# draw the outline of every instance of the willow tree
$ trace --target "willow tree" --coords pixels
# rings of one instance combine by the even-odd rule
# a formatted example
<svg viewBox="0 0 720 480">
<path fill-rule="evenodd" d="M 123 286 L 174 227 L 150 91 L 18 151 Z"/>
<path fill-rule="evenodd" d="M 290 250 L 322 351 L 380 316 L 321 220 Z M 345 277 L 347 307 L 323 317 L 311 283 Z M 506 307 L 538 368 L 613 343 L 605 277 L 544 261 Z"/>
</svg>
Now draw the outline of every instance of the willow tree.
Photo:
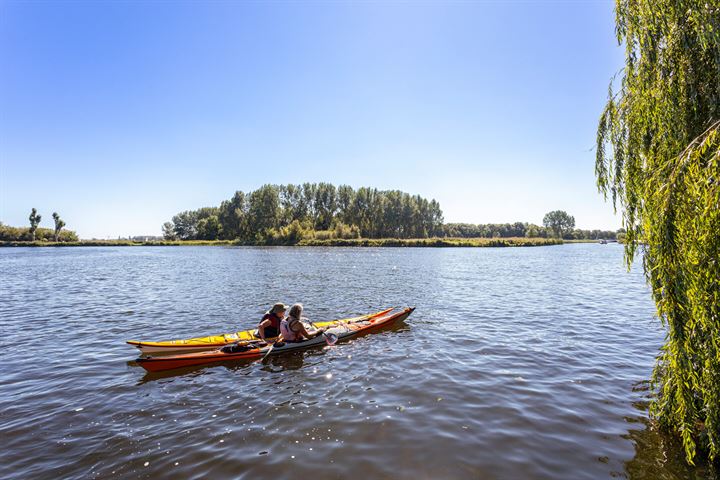
<svg viewBox="0 0 720 480">
<path fill-rule="evenodd" d="M 692 463 L 699 447 L 714 461 L 720 451 L 720 3 L 716 0 L 616 0 L 617 38 L 626 47 L 626 58 L 617 93 L 611 92 L 598 126 L 596 170 L 599 190 L 612 197 L 614 205 L 620 204 L 627 233 L 626 260 L 628 268 L 639 247 L 643 249 L 644 266 L 660 318 L 667 330 L 666 342 L 658 359 L 653 375 L 656 396 L 651 406 L 651 415 L 665 428 L 677 433 L 682 439 L 687 460 Z"/>
</svg>

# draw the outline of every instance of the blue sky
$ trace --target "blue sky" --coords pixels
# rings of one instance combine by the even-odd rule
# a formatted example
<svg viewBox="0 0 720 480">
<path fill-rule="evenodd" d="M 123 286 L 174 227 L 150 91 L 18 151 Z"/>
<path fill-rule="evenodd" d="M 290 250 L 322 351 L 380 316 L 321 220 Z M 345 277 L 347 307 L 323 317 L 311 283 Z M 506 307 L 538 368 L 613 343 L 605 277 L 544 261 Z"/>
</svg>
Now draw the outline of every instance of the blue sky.
<svg viewBox="0 0 720 480">
<path fill-rule="evenodd" d="M 593 140 L 610 79 L 622 66 L 623 54 L 614 37 L 614 1 L 383 2 L 2 2 L 0 11 L 0 222 L 25 226 L 31 207 L 37 207 L 49 228 L 54 210 L 84 239 L 160 233 L 161 224 L 179 211 L 218 204 L 238 190 L 252 190 L 265 183 L 297 183 L 318 181 L 401 190 L 439 200 L 447 220 L 480 223 L 525 221 L 540 223 L 545 212 L 562 208 L 575 216 L 578 228 L 619 228 L 620 218 L 595 190 Z"/>
</svg>

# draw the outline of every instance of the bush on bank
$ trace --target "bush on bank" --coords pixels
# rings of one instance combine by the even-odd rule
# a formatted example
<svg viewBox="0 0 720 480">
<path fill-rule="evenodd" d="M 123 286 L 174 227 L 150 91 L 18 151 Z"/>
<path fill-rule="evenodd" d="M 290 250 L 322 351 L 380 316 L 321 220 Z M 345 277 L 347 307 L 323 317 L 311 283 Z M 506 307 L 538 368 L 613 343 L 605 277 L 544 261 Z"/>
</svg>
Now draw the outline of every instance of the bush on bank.
<svg viewBox="0 0 720 480">
<path fill-rule="evenodd" d="M 0 224 L 0 241 L 9 242 L 31 242 L 32 236 L 29 228 L 14 227 Z M 35 232 L 35 240 L 42 242 L 53 242 L 54 238 L 54 230 L 46 228 L 37 228 Z M 80 239 L 74 231 L 66 230 L 59 231 L 59 242 L 76 242 Z"/>
</svg>

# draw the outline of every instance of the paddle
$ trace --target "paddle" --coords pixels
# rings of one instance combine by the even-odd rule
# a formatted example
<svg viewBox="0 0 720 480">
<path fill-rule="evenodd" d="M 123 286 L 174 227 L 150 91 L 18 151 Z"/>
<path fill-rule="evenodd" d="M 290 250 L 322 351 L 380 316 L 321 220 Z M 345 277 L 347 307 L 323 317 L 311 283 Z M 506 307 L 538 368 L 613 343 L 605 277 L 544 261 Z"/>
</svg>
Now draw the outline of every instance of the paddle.
<svg viewBox="0 0 720 480">
<path fill-rule="evenodd" d="M 279 342 L 277 341 L 270 346 L 270 347 L 266 353 L 263 357 L 261 361 L 262 362 L 264 362 L 268 357 L 274 348 L 275 344 Z"/>
<path fill-rule="evenodd" d="M 338 340 L 338 336 L 332 333 L 328 334 L 324 331 L 321 331 L 321 333 L 325 339 L 327 345 L 331 346 L 336 344 Z M 278 342 L 274 342 L 270 347 L 263 357 L 261 362 L 264 362 L 269 356 Z M 312 321 L 305 317 L 302 319 L 305 320 L 313 327 L 317 330 L 320 330 Z"/>
<path fill-rule="evenodd" d="M 326 334 L 324 330 L 321 332 L 325 339 L 326 343 L 330 346 L 335 345 L 333 344 L 337 343 L 338 339 L 337 335 L 333 334 L 334 333 Z M 309 319 L 308 318 L 304 318 L 309 324 L 317 330 L 319 330 L 317 326 Z"/>
</svg>

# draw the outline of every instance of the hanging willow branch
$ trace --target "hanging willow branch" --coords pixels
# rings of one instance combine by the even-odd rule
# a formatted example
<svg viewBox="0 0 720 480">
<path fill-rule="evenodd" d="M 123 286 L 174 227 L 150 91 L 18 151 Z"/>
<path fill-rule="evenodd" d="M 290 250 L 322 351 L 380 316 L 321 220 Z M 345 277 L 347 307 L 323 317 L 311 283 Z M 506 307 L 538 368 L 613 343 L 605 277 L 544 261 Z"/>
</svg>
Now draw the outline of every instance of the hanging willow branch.
<svg viewBox="0 0 720 480">
<path fill-rule="evenodd" d="M 715 460 L 720 452 L 720 2 L 680 0 L 616 0 L 617 39 L 626 46 L 626 61 L 620 88 L 615 96 L 611 90 L 598 127 L 596 171 L 599 189 L 622 206 L 624 225 L 627 231 L 626 262 L 630 265 L 639 245 L 643 245 L 645 270 L 657 306 L 658 316 L 667 328 L 667 338 L 653 374 L 656 397 L 650 411 L 663 427 L 678 434 L 682 438 L 687 460 L 692 463 L 698 447 Z"/>
</svg>

